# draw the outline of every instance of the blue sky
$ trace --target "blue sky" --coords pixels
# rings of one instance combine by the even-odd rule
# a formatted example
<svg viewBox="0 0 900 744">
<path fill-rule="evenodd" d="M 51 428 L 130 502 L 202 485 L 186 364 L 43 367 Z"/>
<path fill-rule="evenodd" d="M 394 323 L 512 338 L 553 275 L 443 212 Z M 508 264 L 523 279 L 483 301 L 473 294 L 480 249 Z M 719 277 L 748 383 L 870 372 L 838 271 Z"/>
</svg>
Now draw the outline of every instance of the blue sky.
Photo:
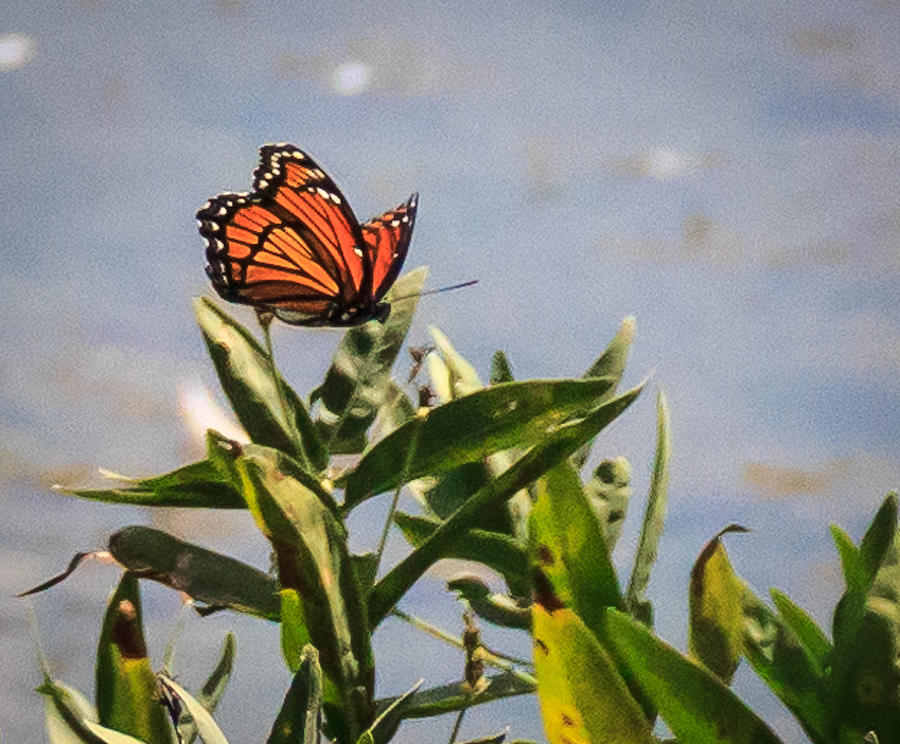
<svg viewBox="0 0 900 744">
<path fill-rule="evenodd" d="M 635 382 L 649 372 L 670 397 L 674 443 L 670 522 L 653 585 L 661 634 L 683 645 L 687 572 L 702 543 L 727 522 L 740 521 L 756 530 L 731 544 L 734 560 L 760 592 L 775 584 L 792 592 L 824 621 L 836 578 L 826 524 L 839 520 L 856 536 L 886 490 L 899 486 L 900 402 L 900 168 L 900 7 L 895 3 L 476 3 L 222 2 L 118 4 L 89 0 L 62 5 L 11 1 L 0 10 L 0 232 L 3 355 L 0 367 L 0 503 L 6 523 L 0 542 L 4 595 L 53 573 L 76 550 L 99 546 L 111 528 L 149 518 L 137 511 L 71 503 L 46 491 L 48 481 L 93 479 L 97 465 L 140 474 L 167 469 L 185 460 L 192 444 L 177 411 L 179 389 L 215 384 L 189 309 L 189 298 L 208 291 L 193 212 L 217 191 L 248 189 L 259 144 L 285 140 L 306 148 L 328 169 L 361 217 L 379 213 L 418 189 L 422 200 L 408 265 L 428 264 L 434 286 L 478 277 L 478 287 L 423 301 L 411 341 L 421 343 L 429 323 L 440 326 L 484 374 L 493 349 L 506 349 L 519 377 L 579 375 L 629 314 L 639 325 L 629 374 Z M 75 681 L 90 679 L 70 657 L 91 645 L 66 613 L 90 623 L 115 578 L 95 568 L 37 602 L 48 649 Z M 13 741 L 42 741 L 23 609 L 7 600 L 1 642 L 21 660 L 0 699 L 0 730 Z M 277 327 L 276 350 L 289 379 L 304 392 L 320 380 L 338 334 Z M 626 454 L 633 462 L 636 495 L 645 491 L 652 452 L 653 405 L 648 395 L 597 446 L 604 455 Z M 228 732 L 249 741 L 262 723 L 243 718 L 242 707 L 280 694 L 284 678 L 258 686 L 248 663 L 221 711 Z M 266 563 L 265 546 L 213 533 L 250 526 L 232 514 L 209 530 L 188 514 L 169 520 L 181 534 Z M 541 737 L 533 703 L 511 703 L 467 717 L 466 737 L 514 724 L 513 736 Z M 386 692 L 399 692 L 419 677 L 396 656 L 410 632 L 389 627 L 378 642 Z M 412 608 L 452 628 L 460 621 L 439 580 L 429 580 L 409 599 Z M 274 638 L 241 620 L 215 617 L 216 628 L 246 627 L 248 653 L 271 653 Z M 156 638 L 164 638 L 175 605 L 164 593 L 152 593 Z M 635 541 L 640 504 L 636 504 L 617 557 L 625 567 Z M 769 700 L 764 709 L 790 742 L 804 739 Z M 755 702 L 766 698 L 745 674 L 740 688 Z M 196 655 L 205 650 L 204 628 L 195 628 Z M 432 658 L 456 661 L 424 643 Z"/>
</svg>

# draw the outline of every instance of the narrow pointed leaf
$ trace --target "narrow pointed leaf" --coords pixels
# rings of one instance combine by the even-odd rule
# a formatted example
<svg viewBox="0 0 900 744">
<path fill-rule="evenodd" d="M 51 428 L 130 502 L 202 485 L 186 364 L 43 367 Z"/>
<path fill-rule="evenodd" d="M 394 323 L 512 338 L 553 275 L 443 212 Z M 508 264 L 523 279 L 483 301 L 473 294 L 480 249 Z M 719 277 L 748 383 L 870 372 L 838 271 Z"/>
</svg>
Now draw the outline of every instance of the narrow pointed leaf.
<svg viewBox="0 0 900 744">
<path fill-rule="evenodd" d="M 510 364 L 505 354 L 502 350 L 494 351 L 491 362 L 491 368 L 489 381 L 491 386 L 506 382 L 512 382 L 514 378 Z"/>
<path fill-rule="evenodd" d="M 96 712 L 84 696 L 76 689 L 59 681 L 53 680 L 44 671 L 44 682 L 35 691 L 45 696 L 45 721 L 47 736 L 50 744 L 106 744 L 106 740 L 97 735 L 88 727 L 88 723 L 96 723 Z M 130 744 L 137 741 L 130 737 Z"/>
<path fill-rule="evenodd" d="M 286 399 L 287 415 L 282 409 L 281 398 L 267 353 L 248 330 L 219 308 L 208 297 L 195 298 L 193 305 L 196 317 L 223 389 L 230 402 L 239 421 L 253 442 L 281 450 L 314 469 L 321 470 L 327 465 L 327 450 L 316 433 L 303 402 L 282 378 L 280 383 Z M 297 440 L 295 430 L 300 434 L 301 440 Z M 292 417 L 293 421 L 286 420 L 285 415 Z"/>
<path fill-rule="evenodd" d="M 455 398 L 467 395 L 483 387 L 478 375 L 471 363 L 461 354 L 454 347 L 446 335 L 435 326 L 430 326 L 429 329 L 436 348 L 442 356 L 450 375 L 450 397 Z"/>
<path fill-rule="evenodd" d="M 456 712 L 471 707 L 507 697 L 531 694 L 535 692 L 537 686 L 528 683 L 513 675 L 504 673 L 486 676 L 487 686 L 473 700 L 471 688 L 463 682 L 449 684 L 415 693 L 403 710 L 403 719 L 428 718 L 447 713 Z M 392 697 L 376 701 L 378 710 L 383 711 L 399 698 Z"/>
<path fill-rule="evenodd" d="M 121 486 L 107 489 L 76 489 L 55 485 L 57 492 L 102 502 L 151 506 L 169 506 L 203 508 L 246 508 L 239 494 L 221 475 L 209 460 L 202 460 L 159 476 L 140 479 L 125 478 L 117 475 L 109 477 L 123 482 Z"/>
<path fill-rule="evenodd" d="M 321 499 L 288 469 L 275 451 L 263 447 L 249 448 L 235 463 L 242 478 L 244 496 L 258 526 L 272 544 L 276 557 L 283 601 L 296 601 L 310 642 L 318 649 L 325 678 L 324 707 L 329 723 L 335 727 L 338 738 L 353 739 L 371 716 L 373 674 L 365 607 L 347 546 L 345 528 Z M 282 634 L 293 632 L 283 611 Z"/>
<path fill-rule="evenodd" d="M 393 700 L 384 710 L 380 712 L 373 724 L 359 737 L 356 744 L 387 744 L 393 737 L 403 718 L 404 711 L 411 703 L 413 696 L 421 686 L 424 681 L 420 679 L 410 690 Z"/>
<path fill-rule="evenodd" d="M 669 421 L 668 407 L 665 395 L 661 391 L 657 398 L 657 441 L 652 474 L 646 509 L 627 593 L 627 605 L 634 616 L 649 625 L 652 625 L 652 614 L 649 601 L 646 597 L 646 590 L 657 555 L 659 541 L 662 533 L 667 507 L 668 483 L 668 465 L 670 450 Z"/>
<path fill-rule="evenodd" d="M 379 560 L 376 554 L 372 552 L 368 552 L 360 554 L 351 554 L 351 561 L 361 596 L 367 597 L 375 582 L 377 574 Z"/>
<path fill-rule="evenodd" d="M 405 424 L 369 450 L 347 479 L 345 501 L 346 508 L 352 508 L 370 496 L 392 489 L 401 484 L 404 473 L 409 480 L 444 473 L 465 463 L 479 460 L 493 452 L 514 447 L 526 447 L 546 437 L 553 429 L 574 416 L 586 413 L 611 386 L 607 379 L 517 382 L 509 383 L 477 391 L 430 410 L 425 416 Z M 414 435 L 418 437 L 413 460 L 405 467 Z"/>
<path fill-rule="evenodd" d="M 517 541 L 507 535 L 473 528 L 464 533 L 447 547 L 442 558 L 453 558 L 480 562 L 501 574 L 512 591 L 518 595 L 526 595 L 530 590 L 529 564 L 527 552 Z M 440 527 L 441 521 L 398 512 L 394 516 L 394 520 L 410 544 L 415 548 L 421 545 Z"/>
<path fill-rule="evenodd" d="M 623 607 L 623 600 L 615 573 L 600 526 L 582 491 L 580 482 L 569 463 L 564 462 L 557 465 L 540 478 L 537 485 L 538 497 L 531 514 L 530 527 L 532 561 L 549 580 L 554 593 L 565 606 L 571 608 L 592 632 L 600 634 L 605 617 L 605 607 Z"/>
<path fill-rule="evenodd" d="M 550 744 L 568 744 L 573 741 L 594 744 L 650 744 L 653 740 L 650 727 L 640 707 L 630 694 L 612 659 L 575 612 L 562 606 L 557 597 L 548 602 L 550 595 L 539 590 L 534 607 L 534 656 L 538 695 L 546 734 Z"/>
<path fill-rule="evenodd" d="M 503 732 L 493 735 L 476 739 L 469 740 L 465 741 L 460 744 L 502 744 L 509 732 L 508 726 Z M 515 744 L 515 742 L 510 743 Z"/>
<path fill-rule="evenodd" d="M 228 744 L 227 740 L 210 713 L 200 702 L 186 691 L 183 687 L 173 680 L 160 674 L 157 678 L 166 695 L 177 699 L 193 718 L 197 727 L 198 734 L 205 744 Z"/>
<path fill-rule="evenodd" d="M 372 441 L 379 441 L 402 425 L 411 420 L 415 415 L 416 409 L 409 397 L 399 385 L 389 380 L 386 387 L 384 401 L 379 409 L 370 433 Z"/>
<path fill-rule="evenodd" d="M 580 482 L 569 461 L 563 461 L 545 474 L 537 483 L 538 497 L 530 518 L 530 549 L 532 565 L 546 586 L 534 584 L 537 595 L 549 592 L 563 606 L 572 610 L 602 645 L 604 641 L 605 611 L 607 607 L 624 608 L 624 601 L 602 530 L 582 490 Z M 643 709 L 649 721 L 654 715 L 652 708 L 635 685 L 630 670 L 618 659 L 613 659 L 617 672 L 629 690 L 632 697 Z"/>
<path fill-rule="evenodd" d="M 314 647 L 308 645 L 302 651 L 300 664 L 267 740 L 267 744 L 318 744 L 320 737 L 322 694 L 322 673 L 318 658 L 318 654 Z"/>
<path fill-rule="evenodd" d="M 619 331 L 601 355 L 591 366 L 584 375 L 585 378 L 600 377 L 609 377 L 614 381 L 612 387 L 607 395 L 611 397 L 614 393 L 624 372 L 635 330 L 635 322 L 633 317 L 627 317 L 623 321 Z M 572 463 L 579 472 L 589 457 L 591 449 L 591 443 L 589 442 L 572 455 Z"/>
<path fill-rule="evenodd" d="M 226 689 L 232 673 L 235 650 L 235 635 L 229 631 L 225 638 L 219 660 L 215 668 L 195 697 L 200 704 L 210 713 L 214 713 Z M 198 733 L 196 724 L 186 708 L 182 708 L 180 718 L 175 728 L 185 744 L 191 744 L 196 740 Z M 163 670 L 168 670 L 171 666 L 168 660 Z M 164 675 L 171 676 L 168 671 L 162 671 Z"/>
<path fill-rule="evenodd" d="M 843 529 L 836 525 L 832 525 L 830 529 L 833 541 L 838 552 L 844 577 L 848 590 L 854 590 L 865 591 L 867 579 L 865 566 L 862 561 L 859 551 L 848 534 Z"/>
<path fill-rule="evenodd" d="M 895 560 L 895 543 L 897 531 L 897 494 L 890 493 L 882 503 L 857 549 L 844 531 L 832 524 L 831 531 L 840 556 L 847 587 L 834 612 L 832 627 L 834 646 L 832 670 L 830 677 L 830 711 L 832 715 L 832 725 L 836 728 L 842 720 L 859 708 L 878 718 L 879 724 L 868 728 L 885 730 L 885 721 L 892 714 L 877 712 L 880 704 L 868 691 L 863 702 L 859 698 L 861 674 L 864 690 L 871 685 L 872 678 L 885 677 L 885 671 L 870 661 L 869 653 L 876 648 L 888 658 L 894 658 L 899 623 L 889 618 L 897 612 L 892 608 L 884 607 L 886 613 L 878 612 L 879 604 L 876 599 L 874 608 L 867 608 L 870 593 L 878 577 L 879 570 L 884 562 Z M 861 705 L 852 704 L 848 712 L 848 701 L 855 701 Z M 895 674 L 890 671 L 888 678 Z"/>
<path fill-rule="evenodd" d="M 219 659 L 216 666 L 196 696 L 198 701 L 210 712 L 214 713 L 226 690 L 232 674 L 236 645 L 235 637 L 232 632 L 228 632 L 225 637 Z"/>
<path fill-rule="evenodd" d="M 610 608 L 608 613 L 606 633 L 609 642 L 618 654 L 627 661 L 643 689 L 658 709 L 663 719 L 682 744 L 781 744 L 779 740 L 764 722 L 760 719 L 709 671 L 686 658 L 673 648 L 657 638 L 641 623 Z"/>
<path fill-rule="evenodd" d="M 723 530 L 705 545 L 691 571 L 689 603 L 690 618 L 688 644 L 690 652 L 725 683 L 729 684 L 739 663 L 742 649 L 744 584 L 735 574 L 721 539 L 726 532 L 747 531 L 738 525 L 731 525 Z"/>
<path fill-rule="evenodd" d="M 872 582 L 894 540 L 897 530 L 897 494 L 890 493 L 883 501 L 870 526 L 862 538 L 859 549 L 860 558 Z"/>
<path fill-rule="evenodd" d="M 476 526 L 486 513 L 499 508 L 514 494 L 534 481 L 595 436 L 622 413 L 640 394 L 642 387 L 638 387 L 596 408 L 582 419 L 562 425 L 534 446 L 507 470 L 470 498 L 417 549 L 398 564 L 375 585 L 369 599 L 369 626 L 374 629 L 416 581 L 460 535 L 470 528 Z"/>
<path fill-rule="evenodd" d="M 174 742 L 174 736 L 165 712 L 155 699 L 156 678 L 149 660 L 143 632 L 139 581 L 133 574 L 126 572 L 109 600 L 98 645 L 96 671 L 96 702 L 100 724 L 149 742 Z"/>
<path fill-rule="evenodd" d="M 602 529 L 609 552 L 611 553 L 619 539 L 632 493 L 630 482 L 631 468 L 626 458 L 620 457 L 602 461 L 595 469 L 591 479 L 584 484 L 584 493 Z"/>
<path fill-rule="evenodd" d="M 530 630 L 532 625 L 532 616 L 530 607 L 517 604 L 512 598 L 505 594 L 492 593 L 486 583 L 476 576 L 466 575 L 460 575 L 446 582 L 448 590 L 456 592 L 460 598 L 467 602 L 475 614 L 491 623 L 504 627 Z"/>
<path fill-rule="evenodd" d="M 43 592 L 61 582 L 73 573 L 82 562 L 96 556 L 96 552 L 79 552 L 74 555 L 66 569 L 62 572 L 36 586 L 17 594 L 19 598 Z"/>
<path fill-rule="evenodd" d="M 781 619 L 793 632 L 804 649 L 817 674 L 824 674 L 833 647 L 825 634 L 808 613 L 795 603 L 785 594 L 776 589 L 772 588 L 769 593 Z"/>
<path fill-rule="evenodd" d="M 425 365 L 428 372 L 431 390 L 441 403 L 445 403 L 451 400 L 455 397 L 452 389 L 451 372 L 447 364 L 440 355 L 433 351 L 428 353 L 425 359 Z"/>
<path fill-rule="evenodd" d="M 154 580 L 186 594 L 196 601 L 214 608 L 226 608 L 277 621 L 280 613 L 277 582 L 265 573 L 235 559 L 181 540 L 163 531 L 141 526 L 130 526 L 116 532 L 109 538 L 109 551 L 119 563 L 139 577 Z"/>
<path fill-rule="evenodd" d="M 311 395 L 311 402 L 320 404 L 320 412 L 316 427 L 331 451 L 338 454 L 355 454 L 363 451 L 367 442 L 366 433 L 386 399 L 390 371 L 403 345 L 418 302 L 416 295 L 421 290 L 427 275 L 427 268 L 421 267 L 398 278 L 385 299 L 389 302 L 395 297 L 408 297 L 402 301 L 392 303 L 390 317 L 383 323 L 368 323 L 346 330 L 338 347 L 324 381 Z"/>
<path fill-rule="evenodd" d="M 629 316 L 624 319 L 618 332 L 604 351 L 590 367 L 585 374 L 585 377 L 612 377 L 619 381 L 624 372 L 636 328 L 635 317 Z"/>
<path fill-rule="evenodd" d="M 744 584 L 743 608 L 744 620 L 743 654 L 755 672 L 792 713 L 814 743 L 831 741 L 829 717 L 828 687 L 819 667 L 795 634 L 781 618 L 773 612 Z"/>
</svg>

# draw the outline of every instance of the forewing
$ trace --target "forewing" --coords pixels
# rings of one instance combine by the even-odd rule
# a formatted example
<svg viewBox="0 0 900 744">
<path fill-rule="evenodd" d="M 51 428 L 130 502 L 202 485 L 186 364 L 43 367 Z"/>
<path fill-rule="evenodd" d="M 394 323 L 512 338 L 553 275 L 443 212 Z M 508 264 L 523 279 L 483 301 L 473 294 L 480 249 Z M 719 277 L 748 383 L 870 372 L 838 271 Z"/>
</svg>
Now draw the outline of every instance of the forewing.
<svg viewBox="0 0 900 744">
<path fill-rule="evenodd" d="M 220 194 L 197 213 L 201 233 L 207 242 L 208 275 L 219 294 L 229 300 L 316 316 L 325 314 L 334 303 L 348 305 L 371 293 L 372 269 L 357 220 L 336 185 L 309 156 L 291 145 L 266 145 L 260 149 L 260 164 L 254 173 L 253 193 L 247 194 Z"/>
<path fill-rule="evenodd" d="M 368 221 L 361 226 L 362 235 L 368 247 L 373 273 L 374 300 L 378 301 L 386 293 L 397 277 L 401 269 L 407 253 L 415 220 L 418 200 L 418 194 L 413 194 L 406 202 L 398 207 Z"/>
</svg>

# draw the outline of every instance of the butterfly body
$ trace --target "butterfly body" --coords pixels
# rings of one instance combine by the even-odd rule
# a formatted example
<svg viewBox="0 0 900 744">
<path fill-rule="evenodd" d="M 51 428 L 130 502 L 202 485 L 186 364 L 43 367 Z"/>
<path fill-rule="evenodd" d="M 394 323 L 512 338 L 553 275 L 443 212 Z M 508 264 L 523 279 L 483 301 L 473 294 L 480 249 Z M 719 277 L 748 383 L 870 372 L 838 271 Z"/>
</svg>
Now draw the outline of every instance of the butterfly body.
<svg viewBox="0 0 900 744">
<path fill-rule="evenodd" d="M 286 323 L 307 326 L 354 326 L 373 319 L 384 322 L 390 313 L 390 305 L 382 300 L 399 273 L 408 249 L 417 209 L 417 194 L 396 208 L 360 225 L 338 187 L 310 156 L 291 144 L 264 145 L 260 150 L 260 163 L 255 172 L 251 193 L 221 193 L 197 212 L 199 230 L 206 242 L 207 274 L 220 297 L 271 312 Z"/>
</svg>

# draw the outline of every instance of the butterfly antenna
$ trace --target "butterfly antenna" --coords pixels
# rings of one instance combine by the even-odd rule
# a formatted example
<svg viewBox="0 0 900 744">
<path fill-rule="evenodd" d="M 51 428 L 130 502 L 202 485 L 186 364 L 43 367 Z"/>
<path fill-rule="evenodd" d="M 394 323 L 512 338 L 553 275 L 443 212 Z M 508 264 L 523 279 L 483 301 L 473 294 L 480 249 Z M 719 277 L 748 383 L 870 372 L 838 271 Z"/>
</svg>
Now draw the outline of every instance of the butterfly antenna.
<svg viewBox="0 0 900 744">
<path fill-rule="evenodd" d="M 477 279 L 461 283 L 420 292 L 395 298 L 391 298 L 391 302 L 397 302 L 405 300 L 434 294 L 442 292 L 454 290 L 470 286 L 479 283 Z"/>
</svg>

